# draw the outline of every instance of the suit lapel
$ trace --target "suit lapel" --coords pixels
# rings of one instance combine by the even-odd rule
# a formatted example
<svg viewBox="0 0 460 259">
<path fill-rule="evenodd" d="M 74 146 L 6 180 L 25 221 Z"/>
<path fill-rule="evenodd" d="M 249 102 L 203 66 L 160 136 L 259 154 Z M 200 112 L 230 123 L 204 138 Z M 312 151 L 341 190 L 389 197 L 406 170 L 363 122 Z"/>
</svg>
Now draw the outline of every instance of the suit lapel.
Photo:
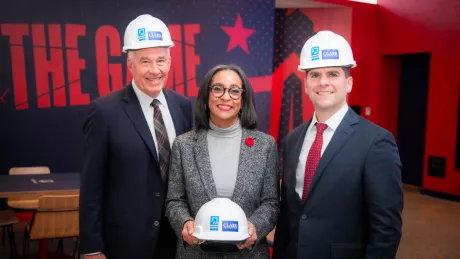
<svg viewBox="0 0 460 259">
<path fill-rule="evenodd" d="M 241 198 L 241 194 L 244 193 L 244 189 L 245 175 L 249 174 L 248 170 L 251 170 L 246 166 L 254 163 L 250 160 L 254 157 L 252 154 L 253 150 L 257 147 L 254 146 L 250 147 L 244 142 L 248 138 L 252 138 L 257 144 L 257 141 L 253 135 L 251 134 L 251 130 L 246 129 L 242 127 L 242 135 L 240 147 L 239 160 L 237 172 L 237 176 L 233 194 L 231 200 L 235 202 Z"/>
<path fill-rule="evenodd" d="M 130 119 L 146 145 L 150 151 L 153 156 L 154 156 L 156 161 L 158 161 L 158 157 L 156 151 L 152 135 L 146 122 L 145 117 L 131 84 L 129 84 L 125 89 L 125 95 L 123 99 L 126 103 L 124 108 L 127 115 Z"/>
<path fill-rule="evenodd" d="M 217 198 L 217 192 L 213 176 L 211 167 L 208 147 L 207 138 L 207 130 L 200 130 L 196 134 L 196 141 L 194 149 L 195 158 L 195 162 L 197 166 L 203 185 L 208 195 L 209 199 Z"/>
<path fill-rule="evenodd" d="M 172 94 L 170 94 L 169 90 L 165 89 L 163 91 L 166 100 L 168 104 L 168 108 L 170 112 L 173 122 L 176 133 L 177 136 L 181 134 L 185 130 L 183 124 L 181 123 L 184 119 L 182 113 L 180 109 L 180 105 L 177 102 Z"/>
<path fill-rule="evenodd" d="M 352 125 L 358 123 L 358 119 L 356 114 L 350 107 L 344 118 L 335 131 L 332 138 L 329 143 L 321 158 L 311 183 L 309 191 L 307 197 L 307 201 L 310 196 L 310 193 L 314 191 L 315 187 L 331 160 L 335 157 L 342 147 L 353 134 L 354 132 Z"/>
</svg>

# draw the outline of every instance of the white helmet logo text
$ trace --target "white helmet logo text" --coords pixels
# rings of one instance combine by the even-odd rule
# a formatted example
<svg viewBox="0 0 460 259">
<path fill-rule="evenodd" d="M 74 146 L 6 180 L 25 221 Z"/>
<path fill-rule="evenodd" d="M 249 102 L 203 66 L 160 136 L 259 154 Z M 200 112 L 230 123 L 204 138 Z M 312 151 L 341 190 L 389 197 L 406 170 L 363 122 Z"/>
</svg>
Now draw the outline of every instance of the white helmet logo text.
<svg viewBox="0 0 460 259">
<path fill-rule="evenodd" d="M 225 232 L 238 232 L 238 221 L 222 221 L 222 231 Z"/>
<path fill-rule="evenodd" d="M 323 60 L 330 59 L 339 59 L 339 50 L 337 49 L 324 49 L 326 50 L 322 50 L 322 58 Z"/>
<path fill-rule="evenodd" d="M 162 34 L 162 32 L 158 31 L 149 31 L 148 34 L 148 40 L 157 40 L 161 41 L 163 39 Z"/>
</svg>

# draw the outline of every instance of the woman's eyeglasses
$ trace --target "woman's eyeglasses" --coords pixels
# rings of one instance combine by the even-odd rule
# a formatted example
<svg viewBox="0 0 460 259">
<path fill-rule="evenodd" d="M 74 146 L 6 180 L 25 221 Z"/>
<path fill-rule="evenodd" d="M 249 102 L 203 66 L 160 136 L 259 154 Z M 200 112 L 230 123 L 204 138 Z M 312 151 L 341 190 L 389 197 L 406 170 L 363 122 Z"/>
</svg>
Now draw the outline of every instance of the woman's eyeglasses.
<svg viewBox="0 0 460 259">
<path fill-rule="evenodd" d="M 244 91 L 245 90 L 236 86 L 233 86 L 229 88 L 226 88 L 220 85 L 212 85 L 214 86 L 210 86 L 211 90 L 212 93 L 214 97 L 218 98 L 222 97 L 225 93 L 226 90 L 228 90 L 230 98 L 234 100 L 240 99 Z"/>
</svg>

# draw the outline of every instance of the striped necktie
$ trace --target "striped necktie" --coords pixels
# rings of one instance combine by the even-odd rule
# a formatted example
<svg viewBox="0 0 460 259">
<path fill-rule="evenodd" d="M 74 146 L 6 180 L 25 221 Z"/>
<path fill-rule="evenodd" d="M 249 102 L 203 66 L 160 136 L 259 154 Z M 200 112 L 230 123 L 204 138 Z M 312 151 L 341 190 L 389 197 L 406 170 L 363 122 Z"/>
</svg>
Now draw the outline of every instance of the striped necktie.
<svg viewBox="0 0 460 259">
<path fill-rule="evenodd" d="M 167 132 L 163 119 L 160 107 L 158 106 L 161 104 L 159 100 L 154 99 L 151 104 L 154 108 L 154 122 L 155 134 L 157 142 L 158 155 L 161 173 L 162 178 L 165 183 L 167 180 L 167 175 L 169 164 L 169 158 L 171 149 Z"/>
</svg>

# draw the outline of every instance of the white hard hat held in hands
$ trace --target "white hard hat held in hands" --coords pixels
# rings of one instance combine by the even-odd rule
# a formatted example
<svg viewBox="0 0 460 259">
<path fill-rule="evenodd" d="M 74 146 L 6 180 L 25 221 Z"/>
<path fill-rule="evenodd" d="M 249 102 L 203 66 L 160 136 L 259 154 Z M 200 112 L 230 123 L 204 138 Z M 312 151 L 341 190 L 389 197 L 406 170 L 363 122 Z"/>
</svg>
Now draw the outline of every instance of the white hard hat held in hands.
<svg viewBox="0 0 460 259">
<path fill-rule="evenodd" d="M 300 57 L 300 64 L 297 68 L 301 71 L 305 71 L 317 68 L 330 67 L 348 67 L 352 68 L 356 67 L 356 62 L 353 57 L 352 49 L 346 39 L 336 33 L 329 31 L 320 31 L 307 40 L 302 49 Z"/>
<path fill-rule="evenodd" d="M 122 49 L 125 53 L 130 50 L 134 50 L 146 48 L 157 47 L 170 47 L 174 46 L 170 33 L 166 24 L 159 19 L 147 14 L 144 14 L 139 16 L 129 23 L 125 31 L 124 38 L 124 45 Z"/>
<path fill-rule="evenodd" d="M 250 237 L 248 233 L 248 222 L 245 214 L 243 210 L 239 205 L 227 198 L 216 198 L 204 204 L 199 210 L 195 218 L 195 232 L 192 234 L 197 238 L 204 241 L 213 241 L 229 243 L 233 242 L 238 243 Z"/>
</svg>

